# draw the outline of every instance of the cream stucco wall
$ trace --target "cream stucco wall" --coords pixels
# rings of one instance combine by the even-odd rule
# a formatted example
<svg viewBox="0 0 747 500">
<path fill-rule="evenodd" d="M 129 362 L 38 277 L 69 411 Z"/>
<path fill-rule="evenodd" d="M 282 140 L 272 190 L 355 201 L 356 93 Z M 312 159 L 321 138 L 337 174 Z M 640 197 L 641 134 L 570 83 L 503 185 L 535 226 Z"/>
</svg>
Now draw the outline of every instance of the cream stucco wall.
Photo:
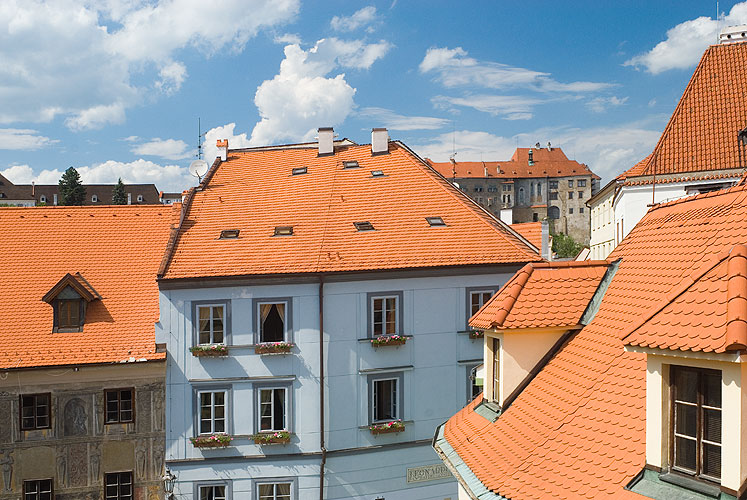
<svg viewBox="0 0 747 500">
<path fill-rule="evenodd" d="M 646 463 L 666 470 L 669 466 L 669 432 L 670 425 L 669 418 L 670 410 L 668 373 L 670 365 L 688 366 L 718 370 L 722 372 L 722 457 L 721 486 L 737 491 L 747 478 L 747 412 L 745 404 L 747 399 L 742 388 L 747 382 L 747 365 L 730 359 L 722 361 L 715 360 L 716 356 L 692 358 L 647 353 L 646 408 Z"/>
<path fill-rule="evenodd" d="M 613 200 L 615 189 L 609 189 L 606 194 L 596 200 L 591 206 L 591 228 L 590 251 L 590 258 L 594 260 L 602 259 L 606 258 L 615 246 L 614 237 L 614 223 Z"/>
</svg>

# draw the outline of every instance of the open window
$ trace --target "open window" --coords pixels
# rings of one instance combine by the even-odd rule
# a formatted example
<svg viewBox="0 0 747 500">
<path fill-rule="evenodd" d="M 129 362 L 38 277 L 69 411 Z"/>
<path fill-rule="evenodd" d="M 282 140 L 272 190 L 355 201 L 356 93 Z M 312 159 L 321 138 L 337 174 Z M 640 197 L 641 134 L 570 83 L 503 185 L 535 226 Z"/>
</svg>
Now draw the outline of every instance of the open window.
<svg viewBox="0 0 747 500">
<path fill-rule="evenodd" d="M 290 323 L 290 299 L 269 299 L 255 301 L 255 311 L 257 318 L 258 343 L 268 343 L 289 341 Z"/>
<path fill-rule="evenodd" d="M 403 419 L 403 374 L 395 372 L 370 375 L 368 380 L 369 392 L 369 422 L 372 424 Z"/>
<path fill-rule="evenodd" d="M 42 299 L 53 307 L 53 332 L 78 332 L 83 330 L 87 308 L 92 301 L 101 299 L 101 297 L 91 285 L 79 272 L 74 275 L 68 273 L 49 290 Z"/>
<path fill-rule="evenodd" d="M 289 387 L 263 387 L 257 390 L 258 396 L 258 405 L 259 413 L 258 417 L 259 427 L 259 432 L 268 432 L 285 431 L 289 430 L 288 405 Z"/>
</svg>

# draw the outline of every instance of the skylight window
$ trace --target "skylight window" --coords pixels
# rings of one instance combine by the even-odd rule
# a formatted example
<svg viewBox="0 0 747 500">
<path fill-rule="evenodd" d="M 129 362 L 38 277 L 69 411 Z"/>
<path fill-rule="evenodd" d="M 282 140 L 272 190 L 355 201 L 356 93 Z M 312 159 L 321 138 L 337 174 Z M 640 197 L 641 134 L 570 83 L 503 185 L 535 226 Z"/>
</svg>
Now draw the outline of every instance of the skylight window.
<svg viewBox="0 0 747 500">
<path fill-rule="evenodd" d="M 434 227 L 441 226 L 447 226 L 441 217 L 425 217 L 426 221 L 428 222 L 430 226 Z"/>
<path fill-rule="evenodd" d="M 278 236 L 282 236 L 293 235 L 293 226 L 276 226 L 274 231 L 274 235 Z"/>
<path fill-rule="evenodd" d="M 371 173 L 373 177 L 379 177 L 384 176 L 384 174 L 383 170 L 372 170 Z"/>
<path fill-rule="evenodd" d="M 359 167 L 359 163 L 357 161 L 353 160 L 351 161 L 344 161 L 343 163 L 343 167 L 346 169 L 353 168 L 357 168 Z"/>
<path fill-rule="evenodd" d="M 220 239 L 235 239 L 239 237 L 239 234 L 240 230 L 238 229 L 229 229 L 227 230 L 222 230 L 220 234 Z"/>
<path fill-rule="evenodd" d="M 292 175 L 296 175 L 305 174 L 307 173 L 307 167 L 300 167 L 296 168 L 293 168 L 292 171 Z"/>
<path fill-rule="evenodd" d="M 359 231 L 372 231 L 375 229 L 372 223 L 368 221 L 363 221 L 359 222 L 354 222 L 355 228 Z"/>
</svg>

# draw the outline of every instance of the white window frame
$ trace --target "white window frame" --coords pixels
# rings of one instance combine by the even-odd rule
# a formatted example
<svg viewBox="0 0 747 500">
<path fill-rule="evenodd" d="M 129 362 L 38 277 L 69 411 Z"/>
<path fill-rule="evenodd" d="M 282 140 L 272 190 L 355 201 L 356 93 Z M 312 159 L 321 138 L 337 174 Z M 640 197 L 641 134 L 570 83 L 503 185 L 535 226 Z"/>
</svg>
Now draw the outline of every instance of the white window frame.
<svg viewBox="0 0 747 500">
<path fill-rule="evenodd" d="M 401 385 L 402 377 L 399 375 L 388 376 L 373 378 L 371 381 L 370 399 L 371 417 L 371 423 L 389 422 L 395 420 L 402 419 L 402 404 Z M 377 383 L 382 383 L 384 382 L 394 382 L 394 389 L 390 403 L 394 408 L 393 414 L 391 418 L 376 419 L 376 414 L 377 410 L 376 405 L 376 389 Z"/>
<path fill-rule="evenodd" d="M 93 196 L 92 194 L 92 200 L 91 198 L 92 203 L 96 203 L 100 200 L 98 200 L 98 196 L 94 194 Z"/>
<path fill-rule="evenodd" d="M 127 499 L 131 500 L 135 498 L 134 485 L 134 471 L 128 471 L 106 472 L 104 475 L 104 496 L 105 500 L 116 500 Z M 119 489 L 123 484 L 119 482 L 121 474 L 129 474 L 130 484 L 129 482 L 130 490 L 130 494 L 125 496 L 120 495 Z M 110 486 L 105 479 L 110 475 L 117 475 L 117 484 L 112 486 L 117 486 L 117 494 L 114 496 L 107 496 L 107 487 Z"/>
<path fill-rule="evenodd" d="M 395 294 L 370 296 L 370 319 L 371 337 L 380 336 L 401 335 L 401 329 L 400 325 L 401 321 L 400 317 L 401 311 L 401 295 Z M 386 315 L 387 311 L 386 304 L 387 299 L 391 299 L 395 299 L 394 306 L 394 314 L 395 318 L 394 323 L 396 329 L 392 332 L 386 331 Z M 376 314 L 376 300 L 382 300 L 382 308 L 381 312 L 382 316 L 381 329 L 382 330 L 380 334 L 375 334 L 376 328 L 375 318 Z"/>
<path fill-rule="evenodd" d="M 195 305 L 195 319 L 196 341 L 196 345 L 226 344 L 228 317 L 228 309 L 225 303 L 199 303 Z M 200 337 L 201 333 L 200 328 L 200 311 L 205 308 L 210 308 L 209 322 L 210 326 L 209 333 L 209 342 L 205 343 L 202 343 Z M 223 330 L 222 334 L 223 338 L 220 342 L 215 342 L 215 334 L 213 322 L 213 308 L 223 308 L 223 315 L 222 319 L 223 323 Z"/>
<path fill-rule="evenodd" d="M 290 432 L 290 412 L 290 387 L 286 385 L 273 385 L 271 386 L 263 386 L 257 387 L 257 394 L 256 398 L 257 410 L 257 430 L 259 433 L 266 432 L 274 432 L 285 431 Z M 271 401 L 270 405 L 271 413 L 270 418 L 273 428 L 275 419 L 274 410 L 274 405 L 275 391 L 278 390 L 284 390 L 283 412 L 283 429 L 262 429 L 262 391 L 271 391 Z"/>
<path fill-rule="evenodd" d="M 137 199 L 137 202 L 143 202 L 144 200 L 144 199 L 143 195 L 138 195 L 136 199 Z"/>
<path fill-rule="evenodd" d="M 255 341 L 258 345 L 264 342 L 274 342 L 262 340 L 262 329 L 261 306 L 269 304 L 274 305 L 283 304 L 285 307 L 283 323 L 283 337 L 282 341 L 287 342 L 292 342 L 291 336 L 292 316 L 292 299 L 289 297 L 282 297 L 280 298 L 270 298 L 254 299 L 253 304 L 253 308 L 256 320 L 256 336 Z"/>
<path fill-rule="evenodd" d="M 198 484 L 196 488 L 197 489 L 196 496 L 196 500 L 202 500 L 202 493 L 203 489 L 224 488 L 223 496 L 218 497 L 213 494 L 211 500 L 230 500 L 230 489 L 228 484 L 222 483 L 215 483 L 213 484 Z"/>
<path fill-rule="evenodd" d="M 496 289 L 487 287 L 485 288 L 471 288 L 467 290 L 468 299 L 467 310 L 468 314 L 467 319 L 468 319 L 475 313 L 472 310 L 472 299 L 474 295 L 478 294 L 482 295 L 486 293 L 490 294 L 487 300 L 483 301 L 478 310 L 484 306 L 487 301 L 489 301 L 496 292 Z"/>
<path fill-rule="evenodd" d="M 196 435 L 207 435 L 219 433 L 224 433 L 229 434 L 229 412 L 230 408 L 229 403 L 229 391 L 226 389 L 203 389 L 197 391 L 197 424 Z M 202 410 L 203 406 L 201 397 L 205 394 L 211 394 L 210 409 L 211 407 L 210 427 L 210 431 L 203 431 L 202 426 Z M 216 430 L 215 401 L 215 394 L 223 393 L 223 431 Z"/>
<path fill-rule="evenodd" d="M 256 482 L 255 490 L 257 499 L 260 500 L 285 500 L 286 497 L 289 500 L 293 500 L 295 497 L 294 491 L 295 487 L 295 482 L 289 479 L 287 480 L 259 481 Z M 277 486 L 283 484 L 281 485 L 289 484 L 289 496 L 285 497 L 281 496 L 279 498 L 277 491 Z M 263 486 L 273 486 L 273 491 L 272 496 L 260 496 L 260 488 Z"/>
</svg>

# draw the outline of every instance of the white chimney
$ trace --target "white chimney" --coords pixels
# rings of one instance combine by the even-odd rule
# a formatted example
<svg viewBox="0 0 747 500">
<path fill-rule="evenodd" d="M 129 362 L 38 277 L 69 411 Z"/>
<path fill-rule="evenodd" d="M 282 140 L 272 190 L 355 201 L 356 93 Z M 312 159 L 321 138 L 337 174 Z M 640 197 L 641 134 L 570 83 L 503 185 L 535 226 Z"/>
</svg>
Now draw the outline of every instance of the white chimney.
<svg viewBox="0 0 747 500">
<path fill-rule="evenodd" d="M 132 204 L 132 193 L 127 193 L 127 204 L 130 205 Z"/>
<path fill-rule="evenodd" d="M 334 131 L 332 127 L 323 127 L 318 129 L 318 156 L 326 155 L 330 155 L 334 153 Z"/>
<path fill-rule="evenodd" d="M 551 241 L 549 231 L 549 224 L 546 218 L 541 223 L 541 247 L 540 249 L 542 258 L 548 261 L 552 260 Z"/>
<path fill-rule="evenodd" d="M 371 141 L 372 155 L 388 153 L 388 147 L 389 139 L 388 132 L 386 128 L 373 128 L 371 136 L 372 137 Z"/>
<path fill-rule="evenodd" d="M 217 147 L 219 151 L 220 155 L 221 161 L 227 161 L 228 141 L 227 139 L 222 139 L 224 140 L 217 140 Z"/>
<path fill-rule="evenodd" d="M 58 195 L 59 194 L 55 193 L 53 195 L 53 205 L 56 206 L 57 206 L 58 202 Z"/>
<path fill-rule="evenodd" d="M 747 41 L 747 25 L 739 25 L 735 26 L 729 26 L 722 29 L 719 35 L 719 43 L 724 44 Z"/>
</svg>

